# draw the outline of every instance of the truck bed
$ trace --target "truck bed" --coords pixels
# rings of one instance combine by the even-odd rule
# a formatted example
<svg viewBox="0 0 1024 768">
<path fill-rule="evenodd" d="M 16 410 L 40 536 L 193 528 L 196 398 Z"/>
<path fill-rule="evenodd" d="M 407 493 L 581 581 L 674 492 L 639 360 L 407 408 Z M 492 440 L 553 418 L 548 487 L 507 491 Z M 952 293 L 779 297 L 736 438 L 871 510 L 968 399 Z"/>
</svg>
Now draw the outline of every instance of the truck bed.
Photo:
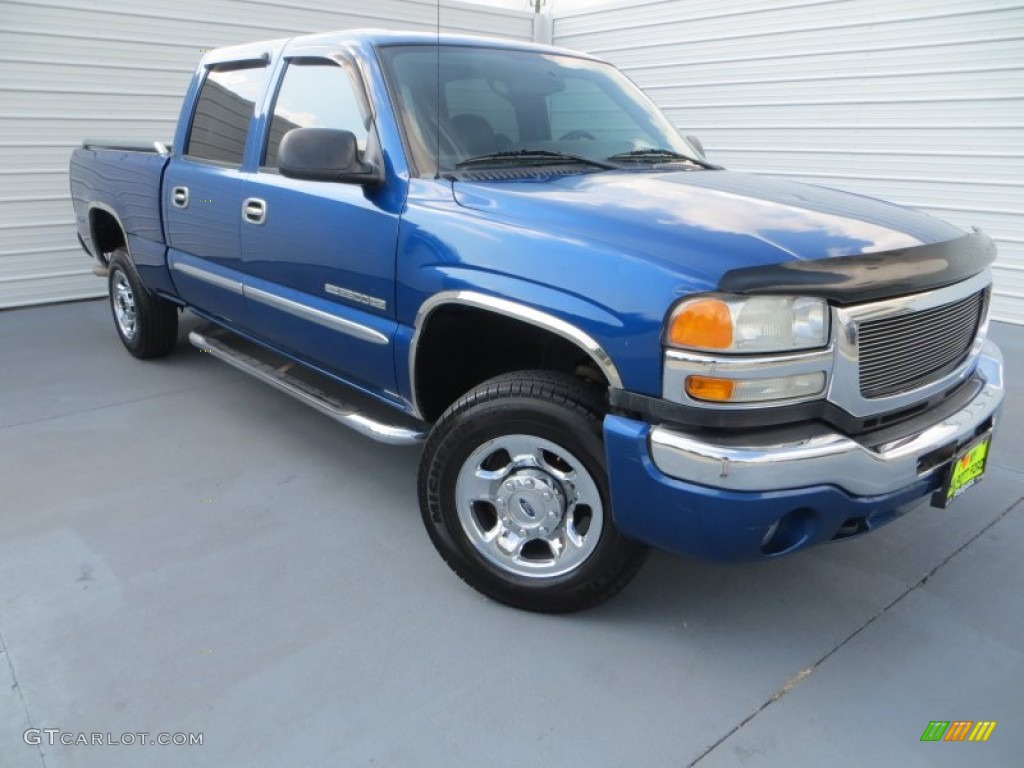
<svg viewBox="0 0 1024 768">
<path fill-rule="evenodd" d="M 150 245 L 164 242 L 161 206 L 162 179 L 170 154 L 162 144 L 117 140 L 85 140 L 81 148 L 74 150 L 70 163 L 70 184 L 78 231 L 88 251 L 102 262 L 104 258 L 92 240 L 91 213 L 98 209 L 115 215 L 130 239 L 142 239 Z"/>
</svg>

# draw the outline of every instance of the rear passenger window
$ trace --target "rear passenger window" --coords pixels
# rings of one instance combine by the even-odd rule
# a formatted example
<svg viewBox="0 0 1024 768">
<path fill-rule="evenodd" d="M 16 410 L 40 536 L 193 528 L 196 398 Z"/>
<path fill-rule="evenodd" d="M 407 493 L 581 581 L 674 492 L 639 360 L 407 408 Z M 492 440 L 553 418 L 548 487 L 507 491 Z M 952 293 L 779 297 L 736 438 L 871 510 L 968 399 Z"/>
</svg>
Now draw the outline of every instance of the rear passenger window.
<svg viewBox="0 0 1024 768">
<path fill-rule="evenodd" d="M 266 71 L 265 64 L 254 66 L 222 65 L 212 67 L 201 88 L 184 154 L 199 159 L 241 166 L 250 121 L 254 113 L 254 105 Z"/>
<path fill-rule="evenodd" d="M 315 127 L 347 130 L 354 134 L 360 151 L 365 149 L 367 136 L 366 122 L 363 115 L 350 78 L 343 68 L 326 60 L 293 60 L 288 65 L 274 105 L 263 166 L 276 169 L 279 145 L 284 135 L 292 129 Z"/>
</svg>

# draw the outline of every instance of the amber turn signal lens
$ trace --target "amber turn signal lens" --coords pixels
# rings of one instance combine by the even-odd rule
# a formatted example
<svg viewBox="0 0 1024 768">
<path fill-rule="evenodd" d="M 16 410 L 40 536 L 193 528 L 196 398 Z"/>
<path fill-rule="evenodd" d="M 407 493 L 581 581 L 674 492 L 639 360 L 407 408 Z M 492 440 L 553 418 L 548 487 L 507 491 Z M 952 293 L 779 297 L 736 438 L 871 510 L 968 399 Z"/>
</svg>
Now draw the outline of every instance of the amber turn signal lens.
<svg viewBox="0 0 1024 768">
<path fill-rule="evenodd" d="M 673 318 L 669 330 L 669 342 L 674 345 L 692 348 L 719 349 L 727 349 L 733 344 L 733 331 L 731 315 L 729 307 L 724 301 L 709 298 L 692 301 L 681 308 Z"/>
<path fill-rule="evenodd" d="M 733 397 L 734 381 L 727 379 L 699 376 L 688 376 L 685 383 L 687 394 L 696 399 L 723 402 L 728 401 Z"/>
</svg>

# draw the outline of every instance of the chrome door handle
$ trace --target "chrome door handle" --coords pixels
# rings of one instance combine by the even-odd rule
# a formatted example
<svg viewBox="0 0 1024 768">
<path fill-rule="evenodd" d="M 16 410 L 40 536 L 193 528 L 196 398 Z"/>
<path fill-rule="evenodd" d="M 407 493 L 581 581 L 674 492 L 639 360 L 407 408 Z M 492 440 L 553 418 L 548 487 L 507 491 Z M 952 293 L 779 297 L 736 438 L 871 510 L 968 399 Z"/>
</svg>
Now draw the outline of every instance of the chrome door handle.
<svg viewBox="0 0 1024 768">
<path fill-rule="evenodd" d="M 188 207 L 189 199 L 189 191 L 187 187 L 181 186 L 177 186 L 172 189 L 171 196 L 172 203 L 175 207 L 183 209 Z"/>
<path fill-rule="evenodd" d="M 243 220 L 249 223 L 260 225 L 264 223 L 266 219 L 266 202 L 258 198 L 248 198 L 243 202 L 242 211 Z"/>
</svg>

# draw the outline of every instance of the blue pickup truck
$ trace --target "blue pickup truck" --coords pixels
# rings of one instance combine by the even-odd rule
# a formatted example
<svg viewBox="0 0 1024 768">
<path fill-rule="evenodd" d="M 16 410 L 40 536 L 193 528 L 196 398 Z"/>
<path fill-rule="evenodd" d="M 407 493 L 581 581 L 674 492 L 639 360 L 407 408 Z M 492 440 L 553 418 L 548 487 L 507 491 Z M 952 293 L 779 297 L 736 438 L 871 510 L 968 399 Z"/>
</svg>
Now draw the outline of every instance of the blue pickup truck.
<svg viewBox="0 0 1024 768">
<path fill-rule="evenodd" d="M 995 250 L 990 239 L 899 206 L 835 190 L 724 170 L 708 161 L 697 139 L 681 135 L 638 88 L 608 63 L 574 51 L 481 38 L 356 30 L 218 49 L 204 56 L 189 85 L 172 145 L 86 140 L 71 158 L 71 188 L 81 243 L 107 277 L 115 328 L 128 352 L 141 359 L 168 355 L 177 344 L 179 311 L 187 308 L 205 323 L 189 334 L 191 343 L 379 441 L 424 444 L 418 486 L 422 516 L 433 544 L 458 576 L 496 601 L 539 612 L 567 612 L 591 606 L 620 591 L 641 568 L 648 546 L 716 562 L 765 559 L 864 534 L 923 504 L 946 507 L 982 477 L 1003 394 L 1002 357 L 986 336 Z"/>
</svg>

